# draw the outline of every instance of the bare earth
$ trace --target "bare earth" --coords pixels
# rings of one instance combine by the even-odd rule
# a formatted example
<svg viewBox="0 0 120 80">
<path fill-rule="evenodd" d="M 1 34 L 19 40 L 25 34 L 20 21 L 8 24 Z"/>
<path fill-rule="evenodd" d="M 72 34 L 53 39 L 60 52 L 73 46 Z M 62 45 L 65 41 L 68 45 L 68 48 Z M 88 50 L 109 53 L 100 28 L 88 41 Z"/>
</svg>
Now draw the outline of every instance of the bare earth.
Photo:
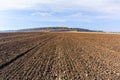
<svg viewBox="0 0 120 80">
<path fill-rule="evenodd" d="M 37 33 L 33 32 L 35 33 L 1 33 L 0 36 L 0 80 L 120 80 L 120 35 L 112 34 L 105 34 L 91 33 L 93 34 L 87 33 L 69 33 L 52 33 L 48 32 L 44 33 Z"/>
</svg>

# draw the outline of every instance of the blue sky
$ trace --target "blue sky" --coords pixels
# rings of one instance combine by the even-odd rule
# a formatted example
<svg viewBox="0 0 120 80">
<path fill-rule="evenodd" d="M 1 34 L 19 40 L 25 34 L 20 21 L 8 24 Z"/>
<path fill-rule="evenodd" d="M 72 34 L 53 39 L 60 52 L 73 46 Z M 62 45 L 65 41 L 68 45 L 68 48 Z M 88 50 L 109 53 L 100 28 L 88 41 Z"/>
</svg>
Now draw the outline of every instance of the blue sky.
<svg viewBox="0 0 120 80">
<path fill-rule="evenodd" d="M 120 0 L 0 0 L 0 30 L 11 30 L 27 28 L 41 27 L 54 26 L 64 26 L 73 27 L 86 28 L 95 30 L 114 31 L 119 31 L 120 33 Z"/>
</svg>

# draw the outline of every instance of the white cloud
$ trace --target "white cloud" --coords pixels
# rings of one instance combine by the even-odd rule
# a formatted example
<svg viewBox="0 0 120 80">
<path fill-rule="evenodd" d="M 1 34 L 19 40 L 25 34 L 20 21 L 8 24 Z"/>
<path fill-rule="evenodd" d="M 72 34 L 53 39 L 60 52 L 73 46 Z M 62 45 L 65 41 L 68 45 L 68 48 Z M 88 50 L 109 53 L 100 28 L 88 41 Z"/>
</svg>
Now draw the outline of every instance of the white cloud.
<svg viewBox="0 0 120 80">
<path fill-rule="evenodd" d="M 50 9 L 55 11 L 70 10 L 75 10 L 86 9 L 93 10 L 106 13 L 116 13 L 120 12 L 120 2 L 116 2 L 119 0 L 0 0 L 0 10 L 4 10 L 19 9 Z"/>
<path fill-rule="evenodd" d="M 0 0 L 0 11 L 5 10 L 32 10 L 36 11 L 31 14 L 32 16 L 36 16 L 41 18 L 41 22 L 42 20 L 44 21 L 48 21 L 55 22 L 53 21 L 63 22 L 71 20 L 78 21 L 84 21 L 89 22 L 93 20 L 94 19 L 105 19 L 120 18 L 120 2 L 116 2 L 119 0 Z M 65 11 L 70 11 L 72 12 L 77 11 L 77 13 L 69 15 L 65 17 L 55 16 L 54 13 L 57 12 L 62 12 L 64 14 Z M 93 12 L 93 14 L 99 13 L 96 15 L 90 15 L 89 12 L 86 16 L 83 11 Z M 48 11 L 50 10 L 50 12 L 46 12 Z M 44 12 L 41 12 L 42 11 Z"/>
<path fill-rule="evenodd" d="M 52 16 L 52 13 L 48 12 L 43 12 L 37 11 L 39 12 L 35 12 L 30 15 L 35 16 L 40 16 L 47 17 L 45 16 L 49 17 L 47 16 Z"/>
<path fill-rule="evenodd" d="M 50 0 L 0 0 L 0 10 L 5 10 L 18 9 L 28 9 L 32 8 L 38 4 L 41 3 L 39 4 L 49 3 Z"/>
<path fill-rule="evenodd" d="M 0 0 L 0 10 L 4 10 L 15 9 L 28 9 L 33 8 L 37 7 L 35 8 L 40 8 L 42 4 L 42 6 L 48 6 L 50 8 L 63 9 L 67 8 L 76 9 L 74 8 L 80 9 L 81 7 L 85 8 L 89 8 L 97 10 L 103 10 L 101 11 L 106 10 L 109 12 L 109 11 L 119 9 L 119 6 L 120 4 L 117 2 L 114 1 L 116 0 L 54 0 L 55 1 L 51 0 Z M 117 0 L 115 1 L 119 1 Z"/>
</svg>

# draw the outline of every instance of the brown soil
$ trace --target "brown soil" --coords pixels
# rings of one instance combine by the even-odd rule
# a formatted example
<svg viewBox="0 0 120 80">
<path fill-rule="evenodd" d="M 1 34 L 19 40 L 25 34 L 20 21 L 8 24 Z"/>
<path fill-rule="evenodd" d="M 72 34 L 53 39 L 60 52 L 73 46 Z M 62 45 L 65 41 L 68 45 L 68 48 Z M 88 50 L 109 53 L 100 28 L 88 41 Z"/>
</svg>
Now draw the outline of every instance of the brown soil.
<svg viewBox="0 0 120 80">
<path fill-rule="evenodd" d="M 0 34 L 0 80 L 120 80 L 120 35 L 110 34 L 101 34 L 97 33 L 93 34 L 85 33 L 50 33 L 52 32 L 44 33 L 37 33 L 33 32 L 35 33 L 13 33 L 7 34 L 9 33 L 4 33 Z"/>
</svg>

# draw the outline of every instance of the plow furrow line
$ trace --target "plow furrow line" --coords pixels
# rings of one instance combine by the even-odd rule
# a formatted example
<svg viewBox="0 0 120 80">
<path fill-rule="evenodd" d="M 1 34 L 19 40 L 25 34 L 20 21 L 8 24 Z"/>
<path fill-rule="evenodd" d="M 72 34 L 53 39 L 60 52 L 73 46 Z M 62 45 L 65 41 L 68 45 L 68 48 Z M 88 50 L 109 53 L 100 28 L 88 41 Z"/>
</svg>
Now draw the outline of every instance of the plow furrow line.
<svg viewBox="0 0 120 80">
<path fill-rule="evenodd" d="M 49 41 L 47 40 L 54 38 L 52 37 L 53 38 L 49 38 L 45 40 L 44 39 L 44 44 L 42 44 L 41 43 L 41 42 L 37 45 L 24 52 L 19 55 L 18 55 L 14 58 L 7 62 L 1 65 L 0 66 L 0 70 L 6 67 L 12 63 L 26 54 L 30 51 L 36 48 L 36 47 L 39 46 L 40 44 L 42 45 L 41 46 L 45 44 L 45 42 Z"/>
</svg>

